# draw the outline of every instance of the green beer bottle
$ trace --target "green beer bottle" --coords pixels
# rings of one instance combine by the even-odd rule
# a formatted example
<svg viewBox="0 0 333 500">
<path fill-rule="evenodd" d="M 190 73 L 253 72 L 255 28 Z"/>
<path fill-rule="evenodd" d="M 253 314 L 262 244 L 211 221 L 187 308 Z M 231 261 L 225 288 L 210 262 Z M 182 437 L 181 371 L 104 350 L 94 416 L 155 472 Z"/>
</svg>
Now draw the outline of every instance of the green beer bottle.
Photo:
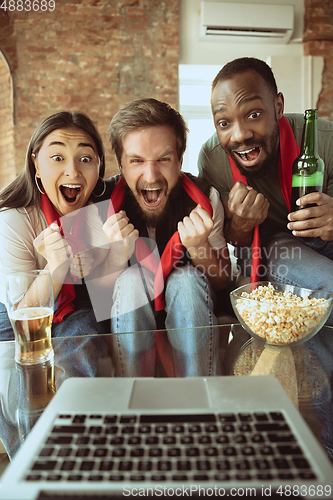
<svg viewBox="0 0 333 500">
<path fill-rule="evenodd" d="M 316 109 L 307 109 L 304 114 L 304 126 L 300 154 L 294 161 L 292 169 L 292 184 L 291 207 L 291 212 L 312 206 L 316 206 L 316 204 L 301 206 L 296 205 L 296 200 L 305 195 L 312 192 L 322 192 L 324 176 L 324 161 L 319 157 L 318 152 L 317 123 L 318 114 Z"/>
</svg>

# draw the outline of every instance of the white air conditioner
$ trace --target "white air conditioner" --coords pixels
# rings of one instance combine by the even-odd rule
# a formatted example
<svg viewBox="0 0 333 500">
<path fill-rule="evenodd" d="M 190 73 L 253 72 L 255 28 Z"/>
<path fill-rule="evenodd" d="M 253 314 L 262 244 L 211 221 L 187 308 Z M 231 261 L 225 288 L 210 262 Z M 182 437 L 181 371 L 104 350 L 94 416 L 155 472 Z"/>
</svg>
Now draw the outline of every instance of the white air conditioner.
<svg viewBox="0 0 333 500">
<path fill-rule="evenodd" d="M 215 40 L 231 42 L 256 43 L 274 43 L 285 44 L 289 41 L 294 29 L 294 6 L 290 5 L 257 4 L 243 3 L 208 2 L 202 1 L 201 6 L 200 33 L 200 39 L 209 40 Z"/>
</svg>

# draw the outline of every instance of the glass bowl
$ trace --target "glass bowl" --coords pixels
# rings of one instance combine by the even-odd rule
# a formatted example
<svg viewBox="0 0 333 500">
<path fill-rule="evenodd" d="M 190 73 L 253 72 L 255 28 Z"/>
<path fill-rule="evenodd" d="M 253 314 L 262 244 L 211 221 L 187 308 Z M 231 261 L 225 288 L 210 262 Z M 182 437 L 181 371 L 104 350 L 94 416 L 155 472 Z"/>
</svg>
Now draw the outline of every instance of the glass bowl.
<svg viewBox="0 0 333 500">
<path fill-rule="evenodd" d="M 301 344 L 313 337 L 323 326 L 327 320 L 333 306 L 333 293 L 322 290 L 312 290 L 291 285 L 273 282 L 263 281 L 247 284 L 236 289 L 230 293 L 231 303 L 236 316 L 243 327 L 251 336 L 268 344 L 281 347 Z"/>
</svg>

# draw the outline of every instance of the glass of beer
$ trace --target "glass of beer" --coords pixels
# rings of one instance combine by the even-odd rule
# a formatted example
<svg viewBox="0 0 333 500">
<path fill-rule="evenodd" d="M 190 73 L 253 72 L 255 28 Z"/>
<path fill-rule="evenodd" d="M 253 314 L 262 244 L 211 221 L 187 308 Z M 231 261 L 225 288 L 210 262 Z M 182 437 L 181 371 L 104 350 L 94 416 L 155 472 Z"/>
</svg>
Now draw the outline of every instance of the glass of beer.
<svg viewBox="0 0 333 500">
<path fill-rule="evenodd" d="M 14 331 L 15 339 L 15 361 L 20 364 L 32 364 L 41 363 L 53 359 L 54 355 L 51 340 L 51 332 L 54 309 L 54 301 L 52 280 L 50 272 L 46 270 L 35 270 L 35 271 L 11 273 L 7 275 L 6 285 L 7 299 L 7 311 Z"/>
</svg>

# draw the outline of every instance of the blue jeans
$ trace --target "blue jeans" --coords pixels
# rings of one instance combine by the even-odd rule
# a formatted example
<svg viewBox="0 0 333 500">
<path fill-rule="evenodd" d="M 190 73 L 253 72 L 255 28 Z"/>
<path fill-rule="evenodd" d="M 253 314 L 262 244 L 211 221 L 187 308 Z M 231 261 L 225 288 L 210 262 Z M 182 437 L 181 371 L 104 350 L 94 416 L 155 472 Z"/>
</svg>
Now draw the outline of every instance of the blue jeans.
<svg viewBox="0 0 333 500">
<path fill-rule="evenodd" d="M 218 323 L 214 311 L 214 294 L 205 275 L 190 265 L 185 267 L 175 268 L 167 278 L 165 289 L 165 304 L 167 337 L 171 347 L 176 377 L 215 375 L 219 373 L 218 346 L 218 338 L 217 329 L 211 328 Z M 143 279 L 137 267 L 129 267 L 118 279 L 115 286 L 111 314 L 111 331 L 120 335 L 113 336 L 113 344 L 116 368 L 118 376 L 154 376 L 156 358 L 155 341 L 156 319 L 154 310 L 151 301 L 153 297 L 153 275 L 145 270 Z M 194 328 L 203 326 L 207 327 L 196 332 Z M 174 333 L 172 329 L 183 329 Z"/>
<path fill-rule="evenodd" d="M 260 278 L 316 290 L 321 289 L 333 292 L 333 241 L 324 241 L 320 238 L 299 238 L 287 233 L 279 233 L 272 237 L 263 237 L 261 242 L 262 246 L 262 264 L 260 270 Z M 315 410 L 319 421 L 324 425 L 322 433 L 322 440 L 332 461 L 333 459 L 333 332 L 324 328 L 305 344 L 314 354 L 322 366 L 330 381 L 331 397 L 322 402 L 314 401 Z M 249 275 L 251 264 L 251 254 L 248 248 L 244 249 L 238 248 L 234 253 L 242 258 L 240 267 L 245 274 Z M 326 325 L 333 326 L 333 310 L 327 321 Z"/>
</svg>

